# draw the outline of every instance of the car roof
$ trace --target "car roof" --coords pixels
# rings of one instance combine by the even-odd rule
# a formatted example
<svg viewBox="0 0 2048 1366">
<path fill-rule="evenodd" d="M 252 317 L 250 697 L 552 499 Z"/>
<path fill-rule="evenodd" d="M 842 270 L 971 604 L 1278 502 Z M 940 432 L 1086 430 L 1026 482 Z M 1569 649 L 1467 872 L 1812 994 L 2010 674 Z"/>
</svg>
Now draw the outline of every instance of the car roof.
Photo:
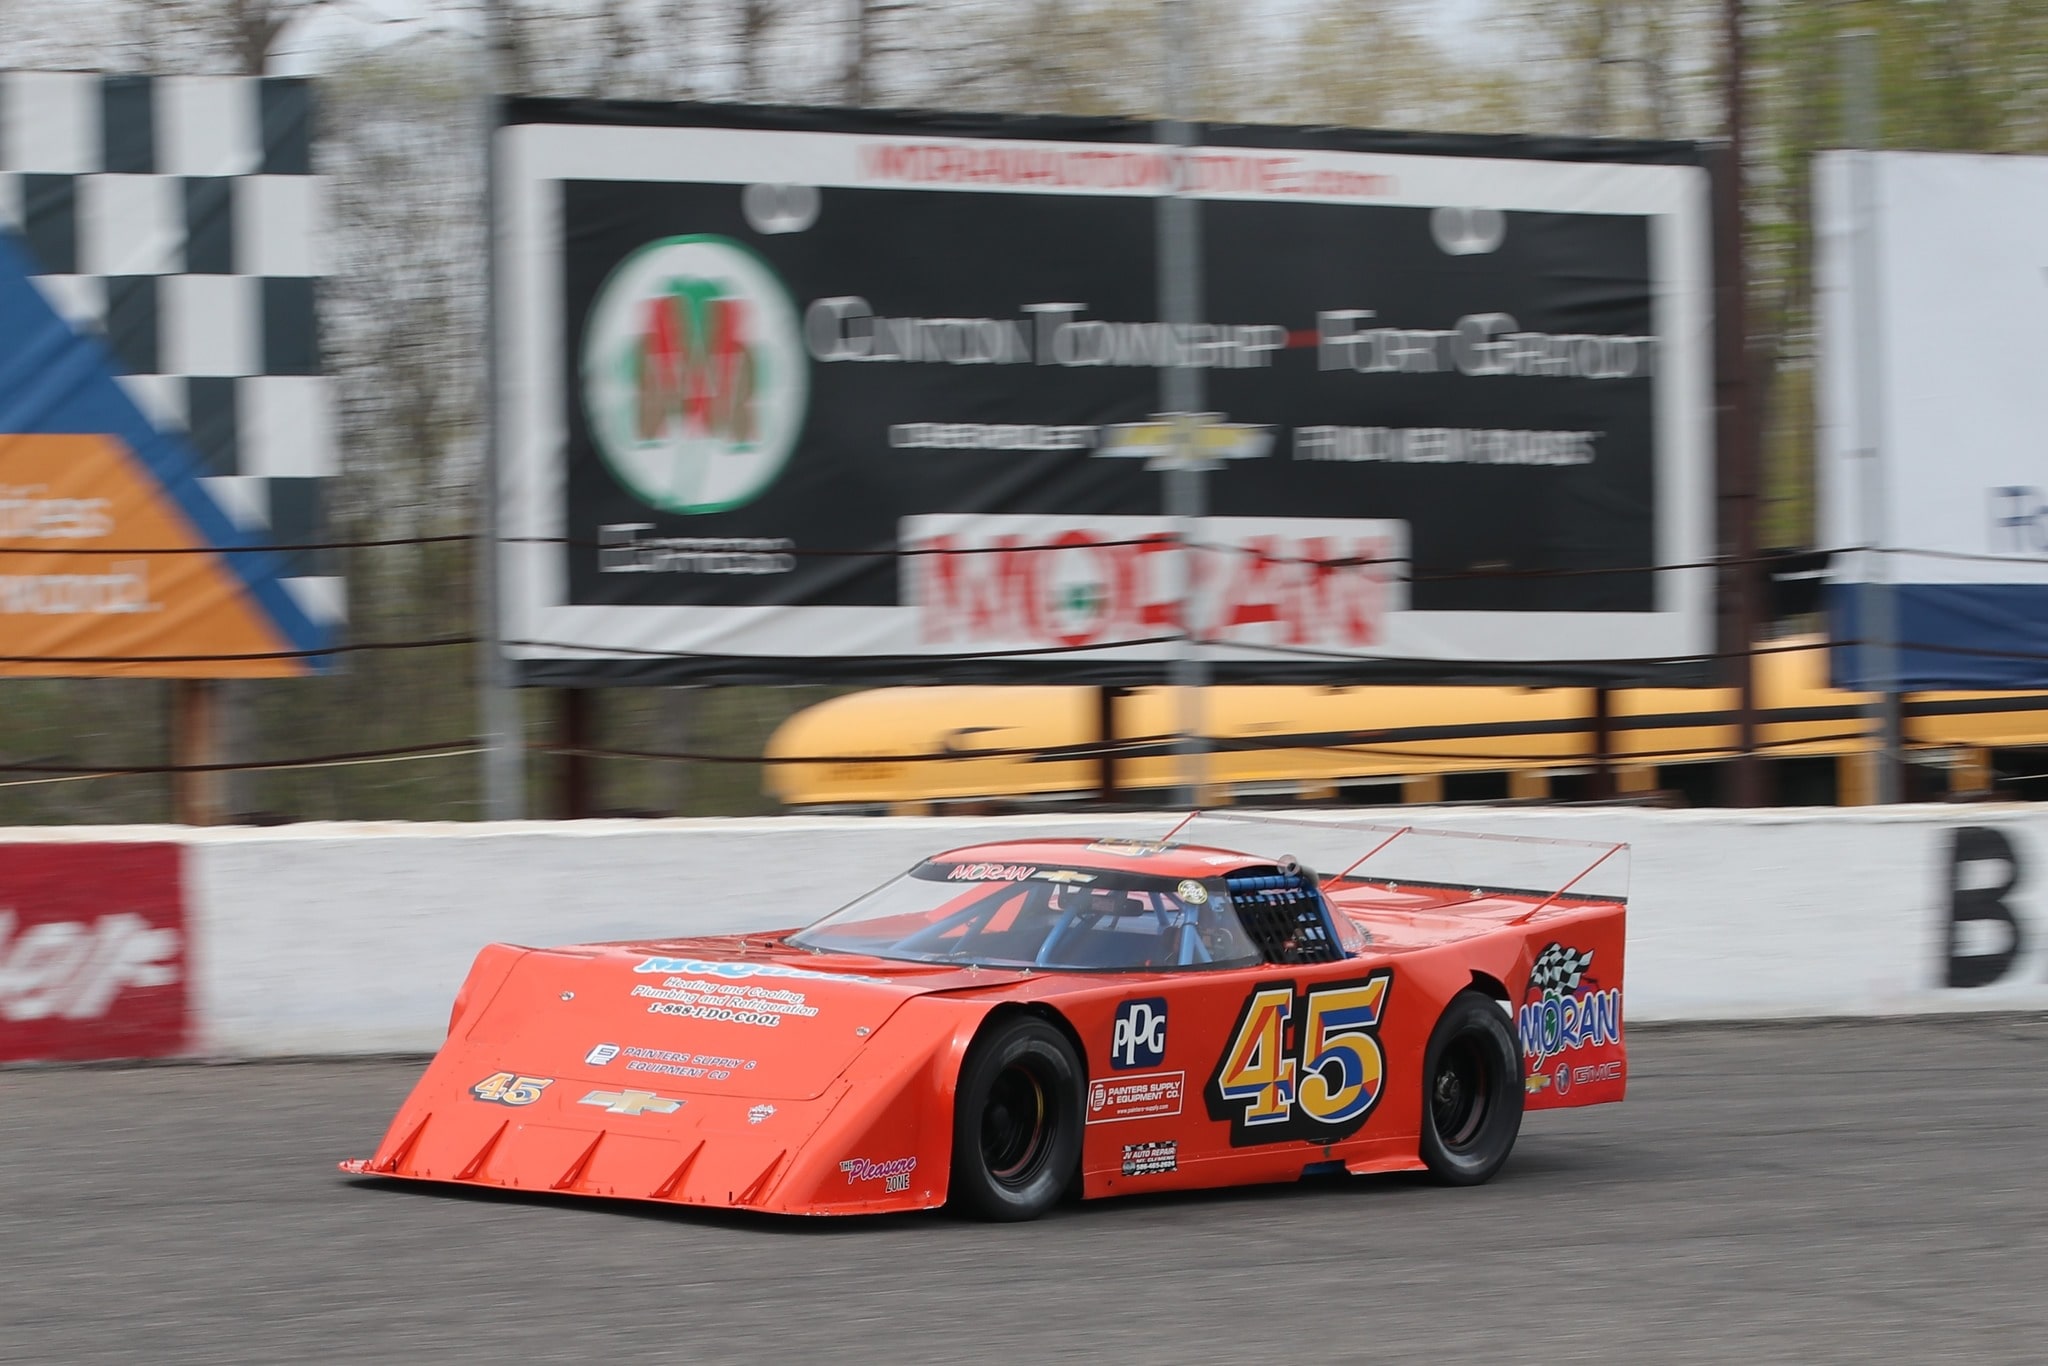
<svg viewBox="0 0 2048 1366">
<path fill-rule="evenodd" d="M 929 856 L 932 861 L 1054 865 L 1100 871 L 1113 871 L 1166 878 L 1215 877 L 1249 866 L 1271 867 L 1273 859 L 1210 846 L 1103 837 L 1099 839 L 1057 838 L 993 842 L 962 847 Z"/>
</svg>

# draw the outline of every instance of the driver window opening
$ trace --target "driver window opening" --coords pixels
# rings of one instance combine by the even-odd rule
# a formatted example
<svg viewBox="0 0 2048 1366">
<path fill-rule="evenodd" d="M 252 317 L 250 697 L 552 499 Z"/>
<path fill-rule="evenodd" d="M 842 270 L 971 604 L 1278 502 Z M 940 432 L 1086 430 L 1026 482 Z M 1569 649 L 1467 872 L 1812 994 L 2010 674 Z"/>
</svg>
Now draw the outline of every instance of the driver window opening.
<svg viewBox="0 0 2048 1366">
<path fill-rule="evenodd" d="M 1335 961 L 1345 956 L 1330 912 L 1315 884 L 1306 877 L 1278 873 L 1235 875 L 1226 880 L 1237 917 L 1267 962 L 1278 964 L 1305 964 Z"/>
<path fill-rule="evenodd" d="M 1003 868 L 1006 878 L 964 885 L 957 872 L 966 864 L 925 864 L 791 939 L 801 947 L 834 948 L 915 961 L 1105 970 L 1247 966 L 1260 960 L 1219 881 L 1205 884 L 1205 895 L 1187 900 L 1153 880 L 1093 870 Z"/>
</svg>

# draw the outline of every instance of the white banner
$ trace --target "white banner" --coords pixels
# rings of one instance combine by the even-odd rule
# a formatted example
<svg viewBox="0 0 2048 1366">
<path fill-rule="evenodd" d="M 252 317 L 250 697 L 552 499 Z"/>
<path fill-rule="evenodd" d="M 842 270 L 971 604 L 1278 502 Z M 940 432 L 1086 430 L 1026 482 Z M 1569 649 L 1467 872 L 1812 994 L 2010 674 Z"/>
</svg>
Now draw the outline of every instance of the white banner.
<svg viewBox="0 0 2048 1366">
<path fill-rule="evenodd" d="M 1831 548 L 1869 544 L 1872 513 L 1856 452 L 1874 442 L 1884 463 L 1881 515 L 1888 547 L 1976 557 L 1905 556 L 1890 577 L 1914 583 L 2048 583 L 2048 467 L 2041 452 L 2048 429 L 2048 390 L 2039 373 L 2041 310 L 2048 302 L 2048 260 L 2041 242 L 2048 219 L 2048 158 L 1950 154 L 1833 152 L 1818 158 L 1815 180 L 1818 302 L 1821 339 L 1822 539 Z M 1868 200 L 1875 209 L 1876 271 L 1868 298 L 1855 287 L 1856 177 L 1859 162 L 1868 168 Z M 1868 332 L 1878 357 L 1874 431 L 1862 431 L 1855 374 L 1859 336 Z"/>
<path fill-rule="evenodd" d="M 1838 584 L 1898 584 L 1898 639 L 1904 646 L 1900 681 L 1905 687 L 2035 687 L 2048 681 L 2048 471 L 2041 452 L 2048 432 L 2048 389 L 2039 375 L 2039 314 L 2048 292 L 2041 236 L 2048 219 L 2048 158 L 1918 153 L 1830 152 L 1815 165 L 1821 539 L 1830 548 L 1879 546 L 1882 565 L 1861 553 L 1837 558 Z M 1859 638 L 1857 598 L 1838 591 L 1834 632 L 1841 640 Z M 1843 660 L 1849 683 L 1871 678 L 1853 658 Z"/>
</svg>

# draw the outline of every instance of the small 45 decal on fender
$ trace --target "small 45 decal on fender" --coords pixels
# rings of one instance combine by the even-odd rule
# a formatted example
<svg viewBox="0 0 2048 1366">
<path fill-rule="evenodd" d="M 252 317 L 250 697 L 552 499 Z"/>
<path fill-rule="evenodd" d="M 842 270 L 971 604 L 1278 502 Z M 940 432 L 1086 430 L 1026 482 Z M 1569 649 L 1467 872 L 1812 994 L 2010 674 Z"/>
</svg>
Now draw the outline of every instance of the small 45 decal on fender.
<svg viewBox="0 0 2048 1366">
<path fill-rule="evenodd" d="M 1385 1088 L 1385 1056 L 1377 1036 L 1392 985 L 1392 969 L 1382 969 L 1361 980 L 1317 985 L 1300 992 L 1292 981 L 1261 986 L 1246 1000 L 1230 1040 L 1204 1093 L 1210 1118 L 1230 1123 L 1232 1146 L 1249 1146 L 1292 1140 L 1331 1143 L 1356 1133 L 1379 1102 Z"/>
<path fill-rule="evenodd" d="M 470 1090 L 477 1100 L 517 1107 L 529 1105 L 539 1100 L 544 1089 L 553 1084 L 554 1079 L 500 1072 L 479 1081 Z"/>
</svg>

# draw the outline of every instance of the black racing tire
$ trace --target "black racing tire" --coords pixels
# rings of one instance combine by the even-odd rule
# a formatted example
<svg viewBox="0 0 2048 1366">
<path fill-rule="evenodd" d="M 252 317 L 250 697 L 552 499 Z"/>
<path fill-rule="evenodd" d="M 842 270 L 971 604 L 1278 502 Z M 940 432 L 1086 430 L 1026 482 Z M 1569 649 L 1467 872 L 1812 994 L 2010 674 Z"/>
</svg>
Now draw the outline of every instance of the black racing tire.
<svg viewBox="0 0 2048 1366">
<path fill-rule="evenodd" d="M 1078 1173 L 1082 1139 L 1082 1070 L 1070 1041 L 1056 1026 L 1035 1015 L 1007 1014 L 989 1023 L 971 1046 L 962 1066 L 956 1093 L 949 1204 L 959 1213 L 992 1221 L 1020 1221 L 1039 1217 L 1063 1196 Z"/>
<path fill-rule="evenodd" d="M 1470 989 L 1453 998 L 1434 1028 L 1426 1049 L 1422 1083 L 1421 1156 L 1431 1176 L 1442 1184 L 1466 1186 L 1480 1184 L 1492 1178 L 1509 1157 L 1519 1132 L 1525 1092 L 1519 1043 L 1500 1004 L 1483 993 Z"/>
</svg>

